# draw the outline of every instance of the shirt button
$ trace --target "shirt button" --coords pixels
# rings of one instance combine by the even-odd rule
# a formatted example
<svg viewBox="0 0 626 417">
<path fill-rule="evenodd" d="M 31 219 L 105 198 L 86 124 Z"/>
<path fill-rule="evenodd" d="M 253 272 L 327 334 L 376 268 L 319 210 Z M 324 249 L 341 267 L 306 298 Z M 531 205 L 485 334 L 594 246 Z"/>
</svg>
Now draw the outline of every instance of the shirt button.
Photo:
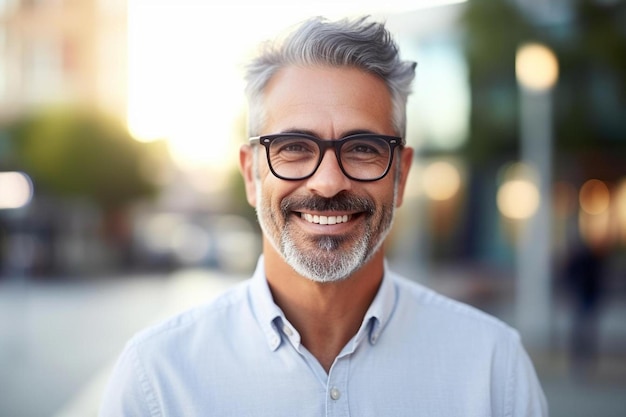
<svg viewBox="0 0 626 417">
<path fill-rule="evenodd" d="M 293 334 L 293 332 L 286 324 L 283 328 L 283 330 L 287 336 L 291 337 Z"/>
<path fill-rule="evenodd" d="M 330 396 L 333 400 L 337 400 L 340 398 L 341 394 L 340 390 L 336 388 L 332 388 L 330 392 Z"/>
</svg>

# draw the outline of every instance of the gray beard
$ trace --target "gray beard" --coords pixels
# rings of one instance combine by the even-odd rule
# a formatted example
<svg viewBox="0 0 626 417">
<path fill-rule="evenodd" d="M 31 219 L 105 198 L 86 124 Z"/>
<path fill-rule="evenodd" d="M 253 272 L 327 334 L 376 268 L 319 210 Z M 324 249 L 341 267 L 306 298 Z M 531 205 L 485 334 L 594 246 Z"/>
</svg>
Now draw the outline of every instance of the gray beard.
<svg viewBox="0 0 626 417">
<path fill-rule="evenodd" d="M 287 223 L 288 221 L 287 208 L 280 214 L 270 211 L 261 204 L 257 206 L 257 216 L 264 234 L 275 249 L 297 273 L 315 282 L 323 283 L 336 282 L 346 279 L 369 261 L 382 245 L 391 228 L 395 210 L 395 192 L 398 188 L 394 186 L 394 204 L 390 207 L 382 207 L 383 211 L 379 230 L 372 230 L 371 224 L 367 227 L 364 236 L 321 236 L 315 242 L 316 250 L 302 250 L 297 247 L 296 242 L 297 238 L 289 232 L 289 226 L 283 229 L 277 242 L 266 223 L 266 219 L 274 219 L 272 223 L 276 224 L 276 216 L 281 214 Z M 350 250 L 340 248 L 345 240 L 352 240 L 356 242 L 355 246 Z M 261 201 L 261 195 L 257 195 L 257 201 Z M 377 238 L 376 242 L 371 241 Z"/>
<path fill-rule="evenodd" d="M 287 263 L 299 274 L 313 281 L 321 283 L 337 282 L 345 279 L 367 262 L 374 252 L 368 254 L 368 244 L 372 238 L 369 230 L 363 238 L 357 240 L 357 245 L 350 251 L 341 251 L 340 246 L 343 239 L 327 236 L 322 237 L 316 241 L 318 251 L 300 251 L 295 244 L 286 230 L 281 235 L 281 252 Z"/>
</svg>

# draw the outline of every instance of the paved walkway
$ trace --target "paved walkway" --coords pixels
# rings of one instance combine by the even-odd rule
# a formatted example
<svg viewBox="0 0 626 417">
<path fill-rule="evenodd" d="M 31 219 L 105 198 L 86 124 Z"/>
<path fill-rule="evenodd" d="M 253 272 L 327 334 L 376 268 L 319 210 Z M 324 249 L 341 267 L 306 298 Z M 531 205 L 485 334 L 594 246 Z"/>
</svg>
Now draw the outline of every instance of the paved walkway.
<svg viewBox="0 0 626 417">
<path fill-rule="evenodd" d="M 164 317 L 211 298 L 243 278 L 210 271 L 184 271 L 172 275 L 123 277 L 80 283 L 41 283 L 26 285 L 0 284 L 0 417 L 95 417 L 101 394 L 114 360 L 130 336 L 138 330 Z M 571 378 L 566 355 L 558 349 L 553 352 L 531 352 L 550 404 L 552 417 L 624 417 L 626 413 L 626 352 L 613 352 L 602 357 L 596 375 L 583 379 Z M 605 324 L 612 331 L 624 331 L 624 306 L 615 306 Z"/>
<path fill-rule="evenodd" d="M 22 284 L 0 282 L 0 417 L 55 417 L 68 416 L 85 417 L 94 416 L 102 388 L 113 362 L 126 342 L 135 332 L 160 319 L 211 298 L 241 278 L 225 276 L 216 272 L 200 271 L 185 271 L 170 275 L 160 275 L 121 277 L 83 282 L 65 282 Z"/>
</svg>

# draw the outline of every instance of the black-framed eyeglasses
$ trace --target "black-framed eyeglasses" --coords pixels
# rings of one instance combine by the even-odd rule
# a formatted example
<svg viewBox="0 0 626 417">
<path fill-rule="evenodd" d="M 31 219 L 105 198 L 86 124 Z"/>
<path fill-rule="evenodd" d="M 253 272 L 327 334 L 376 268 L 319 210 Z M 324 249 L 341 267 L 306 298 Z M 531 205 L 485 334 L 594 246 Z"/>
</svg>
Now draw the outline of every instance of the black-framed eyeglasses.
<svg viewBox="0 0 626 417">
<path fill-rule="evenodd" d="M 333 148 L 340 168 L 348 178 L 358 181 L 375 181 L 381 179 L 388 173 L 392 163 L 395 148 L 403 146 L 402 139 L 398 137 L 373 134 L 357 134 L 334 140 L 320 139 L 313 136 L 301 133 L 280 133 L 249 138 L 250 144 L 259 144 L 265 147 L 270 170 L 277 177 L 284 180 L 303 180 L 312 176 L 319 167 L 327 149 Z"/>
</svg>

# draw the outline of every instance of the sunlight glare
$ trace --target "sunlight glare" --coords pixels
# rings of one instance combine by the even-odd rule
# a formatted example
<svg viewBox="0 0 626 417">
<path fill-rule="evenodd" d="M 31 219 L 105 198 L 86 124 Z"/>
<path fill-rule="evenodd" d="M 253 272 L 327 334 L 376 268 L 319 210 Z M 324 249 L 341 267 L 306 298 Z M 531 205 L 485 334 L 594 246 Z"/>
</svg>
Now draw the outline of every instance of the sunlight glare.
<svg viewBox="0 0 626 417">
<path fill-rule="evenodd" d="M 236 162 L 236 148 L 245 138 L 240 137 L 244 131 L 243 65 L 260 41 L 278 35 L 281 31 L 311 15 L 324 15 L 330 18 L 367 13 L 382 14 L 462 2 L 462 0 L 425 0 L 417 3 L 405 0 L 394 0 L 381 4 L 372 0 L 334 2 L 326 1 L 313 2 L 276 0 L 258 2 L 234 0 L 226 5 L 210 5 L 200 0 L 128 0 L 128 99 L 127 122 L 131 134 L 141 142 L 166 138 L 175 161 L 182 167 L 205 165 L 227 168 Z"/>
<path fill-rule="evenodd" d="M 232 19 L 211 17 L 207 8 L 193 7 L 173 7 L 161 3 L 149 5 L 138 0 L 129 3 L 129 76 L 128 123 L 131 133 L 139 140 L 167 139 L 175 161 L 182 165 L 209 164 L 215 166 L 230 164 L 235 154 L 232 149 L 235 120 L 241 113 L 243 105 L 241 78 L 237 65 L 242 45 L 229 25 Z"/>
</svg>

